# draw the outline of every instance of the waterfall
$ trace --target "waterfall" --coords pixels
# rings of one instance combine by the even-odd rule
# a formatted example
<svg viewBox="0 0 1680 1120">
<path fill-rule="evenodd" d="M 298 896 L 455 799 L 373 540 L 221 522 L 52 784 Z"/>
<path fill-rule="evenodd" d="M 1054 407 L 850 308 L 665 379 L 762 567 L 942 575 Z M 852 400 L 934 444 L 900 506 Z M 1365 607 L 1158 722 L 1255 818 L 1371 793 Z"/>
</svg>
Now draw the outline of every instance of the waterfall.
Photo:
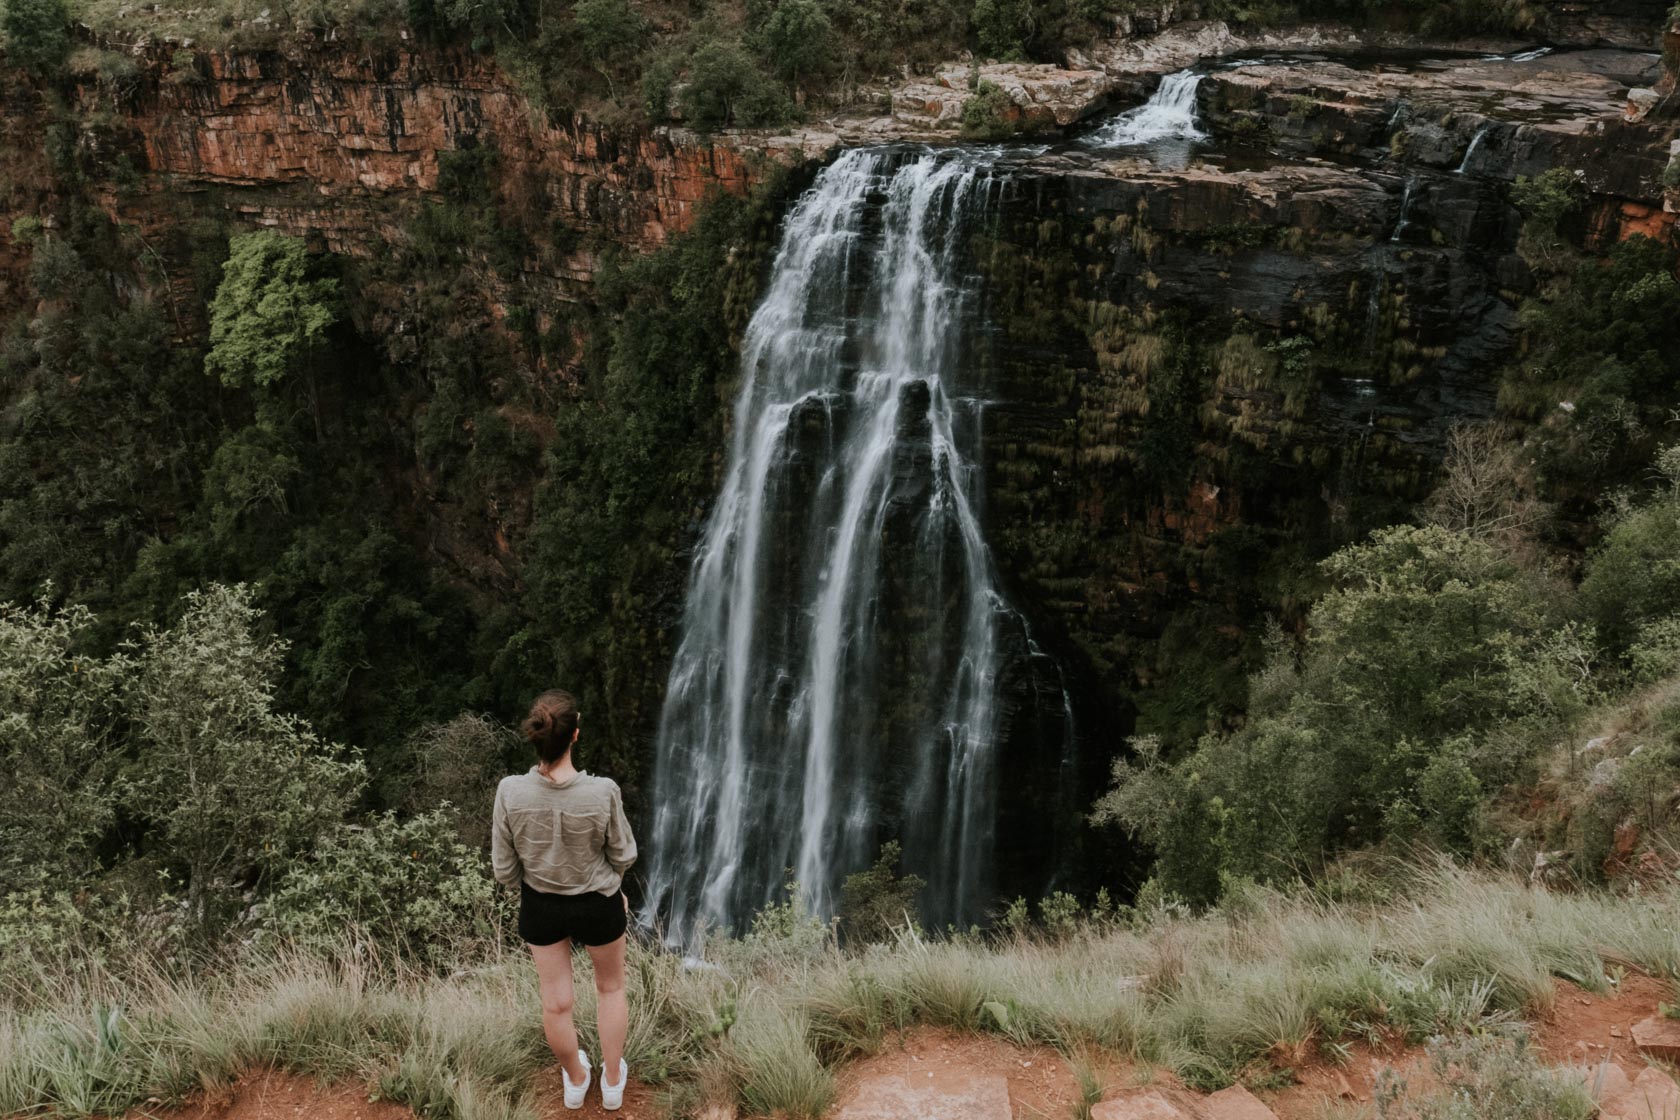
<svg viewBox="0 0 1680 1120">
<path fill-rule="evenodd" d="M 1474 155 L 1490 131 L 1489 126 L 1484 126 L 1475 133 L 1458 168 L 1455 173 L 1461 175 L 1467 173 Z"/>
<path fill-rule="evenodd" d="M 1405 229 L 1408 225 L 1413 196 L 1417 181 L 1417 175 L 1410 175 L 1405 181 L 1398 211 L 1397 221 L 1390 237 L 1390 242 L 1399 242 Z"/>
<path fill-rule="evenodd" d="M 646 923 L 663 922 L 668 937 L 689 942 L 707 925 L 742 927 L 754 912 L 779 897 L 790 870 L 816 914 L 833 914 L 844 875 L 868 866 L 885 839 L 903 839 L 906 867 L 928 880 L 923 905 L 930 921 L 973 921 L 989 900 L 1001 711 L 997 678 L 1026 631 L 1003 597 L 981 528 L 979 447 L 982 411 L 975 374 L 976 285 L 964 268 L 966 241 L 1001 187 L 985 151 L 856 149 L 826 167 L 788 216 L 766 292 L 744 332 L 740 386 L 722 489 L 692 563 L 681 632 L 657 735 Z"/>
<path fill-rule="evenodd" d="M 1150 98 L 1142 105 L 1120 114 L 1092 137 L 1090 143 L 1102 147 L 1142 145 L 1165 140 L 1189 141 L 1207 138 L 1196 124 L 1196 98 L 1202 75 L 1187 69 L 1164 76 Z"/>
</svg>

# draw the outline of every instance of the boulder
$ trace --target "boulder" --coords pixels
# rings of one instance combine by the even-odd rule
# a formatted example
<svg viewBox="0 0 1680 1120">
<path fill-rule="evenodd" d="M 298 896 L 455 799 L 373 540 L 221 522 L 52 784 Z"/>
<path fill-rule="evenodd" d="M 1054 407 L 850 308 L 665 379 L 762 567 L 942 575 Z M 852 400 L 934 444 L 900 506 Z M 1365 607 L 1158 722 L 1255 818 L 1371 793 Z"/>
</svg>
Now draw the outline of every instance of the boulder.
<svg viewBox="0 0 1680 1120">
<path fill-rule="evenodd" d="M 1250 42 L 1235 35 L 1225 23 L 1218 21 L 1181 23 L 1157 35 L 1142 39 L 1123 39 L 1100 42 L 1078 58 L 1081 63 L 1097 67 L 1113 75 L 1168 72 L 1191 66 L 1204 59 L 1219 57 L 1247 49 Z"/>
<path fill-rule="evenodd" d="M 965 1072 L 960 1076 L 941 1070 L 939 1077 L 930 1073 L 925 1081 L 916 1076 L 896 1075 L 867 1079 L 856 1085 L 832 1115 L 833 1120 L 902 1120 L 908 1116 L 923 1120 L 1010 1120 L 1011 1112 L 1007 1079 L 1001 1074 L 973 1075 Z"/>
<path fill-rule="evenodd" d="M 1208 1120 L 1278 1120 L 1276 1114 L 1242 1085 L 1234 1085 L 1209 1096 L 1203 1103 L 1203 1110 Z"/>
<path fill-rule="evenodd" d="M 1659 1060 L 1671 1062 L 1680 1062 L 1680 1021 L 1659 1015 L 1645 1019 L 1634 1025 L 1632 1032 L 1635 1043 L 1646 1054 Z"/>
<path fill-rule="evenodd" d="M 931 124 L 941 127 L 955 127 L 960 120 L 963 105 L 974 95 L 974 88 L 982 81 L 996 86 L 1007 95 L 1022 119 L 1036 127 L 1067 127 L 1105 105 L 1114 83 L 1101 70 L 1064 68 L 1048 64 L 1004 63 L 993 62 L 977 67 L 954 65 L 943 67 L 932 81 L 913 82 L 892 90 L 893 117 L 908 123 Z"/>
<path fill-rule="evenodd" d="M 1092 1120 L 1199 1120 L 1195 1113 L 1175 1103 L 1160 1091 L 1146 1090 L 1123 1097 L 1103 1101 L 1093 1106 L 1090 1115 Z"/>
<path fill-rule="evenodd" d="M 1659 1120 L 1680 1115 L 1680 1086 L 1667 1074 L 1655 1068 L 1646 1068 L 1627 1091 L 1602 1103 L 1599 1120 Z"/>
<path fill-rule="evenodd" d="M 1610 1101 L 1619 1099 L 1632 1091 L 1633 1083 L 1622 1069 L 1611 1060 L 1607 1059 L 1595 1065 L 1574 1066 L 1572 1072 L 1582 1080 L 1591 1098 L 1602 1107 Z"/>
<path fill-rule="evenodd" d="M 1660 96 L 1656 90 L 1647 88 L 1635 88 L 1628 93 L 1624 119 L 1630 122 L 1642 121 L 1659 102 Z"/>
</svg>

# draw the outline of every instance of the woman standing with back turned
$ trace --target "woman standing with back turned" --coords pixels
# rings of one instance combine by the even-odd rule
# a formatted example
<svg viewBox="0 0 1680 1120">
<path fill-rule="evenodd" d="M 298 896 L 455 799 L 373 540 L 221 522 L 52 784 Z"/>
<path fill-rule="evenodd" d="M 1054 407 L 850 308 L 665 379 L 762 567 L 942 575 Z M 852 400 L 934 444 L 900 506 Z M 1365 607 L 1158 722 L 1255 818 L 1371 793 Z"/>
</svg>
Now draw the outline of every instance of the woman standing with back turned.
<svg viewBox="0 0 1680 1120">
<path fill-rule="evenodd" d="M 571 960 L 573 941 L 586 947 L 593 963 L 598 1001 L 598 1030 L 602 1047 L 601 1094 L 604 1109 L 621 1108 L 628 1070 L 622 1054 L 629 1020 L 624 984 L 628 902 L 622 891 L 623 873 L 636 861 L 636 847 L 615 781 L 577 770 L 572 750 L 580 735 L 577 702 L 566 691 L 550 690 L 537 697 L 522 728 L 540 760 L 528 773 L 503 778 L 495 798 L 492 851 L 494 875 L 501 884 L 521 889 L 518 931 L 529 946 L 539 975 L 545 1036 L 562 1069 L 565 1107 L 581 1109 L 592 1080 L 590 1059 L 579 1047 L 573 1018 L 574 992 Z"/>
</svg>

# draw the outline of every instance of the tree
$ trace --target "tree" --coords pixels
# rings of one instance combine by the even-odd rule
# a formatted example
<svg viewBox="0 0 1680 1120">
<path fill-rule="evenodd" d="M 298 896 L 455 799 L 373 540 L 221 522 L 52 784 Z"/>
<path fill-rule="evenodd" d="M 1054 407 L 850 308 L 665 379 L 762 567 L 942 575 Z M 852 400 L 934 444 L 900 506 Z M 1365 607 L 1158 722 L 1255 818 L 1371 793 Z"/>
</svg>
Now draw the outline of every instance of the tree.
<svg viewBox="0 0 1680 1120">
<path fill-rule="evenodd" d="M 1434 525 L 1385 528 L 1329 557 L 1322 566 L 1335 585 L 1313 608 L 1299 649 L 1280 634 L 1272 637 L 1266 667 L 1251 681 L 1249 723 L 1235 734 L 1206 736 L 1190 754 L 1174 762 L 1162 758 L 1158 742 L 1134 742 L 1132 757 L 1116 760 L 1114 789 L 1096 805 L 1095 820 L 1119 822 L 1157 849 L 1157 873 L 1167 888 L 1194 901 L 1212 900 L 1227 874 L 1262 878 L 1296 873 L 1338 849 L 1372 843 L 1393 832 L 1423 830 L 1444 844 L 1467 845 L 1479 790 L 1506 782 L 1519 762 L 1508 750 L 1480 750 L 1491 730 L 1522 720 L 1554 726 L 1579 709 L 1592 685 L 1582 677 L 1592 658 L 1592 631 L 1560 623 L 1568 599 L 1489 541 Z"/>
<path fill-rule="evenodd" d="M 778 76 L 798 87 L 801 81 L 822 73 L 829 67 L 834 57 L 830 18 L 818 0 L 782 0 L 771 14 L 762 31 L 765 54 Z"/>
<path fill-rule="evenodd" d="M 303 241 L 266 230 L 233 237 L 223 271 L 223 279 L 211 303 L 210 348 L 205 367 L 229 386 L 268 385 L 278 381 L 302 365 L 326 338 L 339 313 L 338 280 L 316 276 Z"/>
<path fill-rule="evenodd" d="M 608 83 L 609 91 L 616 100 L 613 76 L 624 68 L 647 35 L 647 24 L 630 6 L 627 0 L 579 0 L 574 9 L 573 15 L 581 46 Z"/>
<path fill-rule="evenodd" d="M 69 48 L 69 15 L 63 0 L 6 0 L 0 16 L 0 28 L 6 35 L 6 52 L 13 62 L 37 78 L 44 78 L 58 71 L 66 59 Z"/>
<path fill-rule="evenodd" d="M 0 603 L 0 771 L 6 775 L 6 795 L 0 799 L 0 895 L 35 881 L 58 884 L 74 882 L 92 868 L 94 848 L 115 821 L 117 801 L 112 782 L 121 760 L 118 733 L 120 686 L 127 665 L 122 657 L 101 660 L 81 650 L 96 619 L 84 606 L 56 609 L 44 598 L 32 608 Z"/>
<path fill-rule="evenodd" d="M 1657 468 L 1666 486 L 1648 501 L 1622 509 L 1600 549 L 1591 558 L 1580 590 L 1588 613 L 1611 648 L 1624 649 L 1642 628 L 1680 612 L 1680 444 L 1666 449 L 1657 458 Z"/>
<path fill-rule="evenodd" d="M 1002 60 L 1018 60 L 1025 57 L 1026 46 L 1034 31 L 1035 17 L 1030 0 L 976 0 L 971 14 L 971 23 L 983 55 Z"/>
<path fill-rule="evenodd" d="M 414 762 L 415 772 L 404 803 L 415 812 L 434 810 L 452 825 L 461 842 L 476 850 L 489 849 L 492 799 L 485 794 L 506 771 L 509 755 L 525 756 L 519 750 L 524 741 L 508 729 L 485 715 L 463 714 L 443 723 L 425 725 L 409 736 L 406 753 Z"/>
<path fill-rule="evenodd" d="M 1423 509 L 1429 523 L 1475 537 L 1515 542 L 1534 530 L 1548 515 L 1545 506 L 1534 497 L 1532 481 L 1521 465 L 1519 445 L 1501 439 L 1491 427 L 1456 424 L 1449 434 L 1443 477 Z"/>
<path fill-rule="evenodd" d="M 129 648 L 136 666 L 127 708 L 138 733 L 138 758 L 130 782 L 134 810 L 153 821 L 170 855 L 186 868 L 192 914 L 203 925 L 210 920 L 217 890 L 239 880 L 259 882 L 338 823 L 362 789 L 366 775 L 359 760 L 341 748 L 321 742 L 301 720 L 275 711 L 273 691 L 285 644 L 260 639 L 255 632 L 259 618 L 249 587 L 214 586 L 188 595 L 185 615 L 171 630 L 147 629 Z"/>
<path fill-rule="evenodd" d="M 751 126 L 775 123 L 788 117 L 789 109 L 785 96 L 740 43 L 730 39 L 710 39 L 702 44 L 689 59 L 688 82 L 680 89 L 679 100 L 684 116 L 698 128 L 711 129 L 734 123 Z"/>
<path fill-rule="evenodd" d="M 870 869 L 848 875 L 842 887 L 841 924 L 848 937 L 864 942 L 887 941 L 896 930 L 915 920 L 918 898 L 926 883 L 917 875 L 901 875 L 897 872 L 902 848 L 896 840 L 882 845 L 877 861 Z"/>
<path fill-rule="evenodd" d="M 320 409 L 313 362 L 341 311 L 337 279 L 318 276 L 302 241 L 268 230 L 233 237 L 222 280 L 210 305 L 210 347 L 205 360 L 206 370 L 231 387 L 269 387 L 298 371 L 304 374 L 318 441 L 321 437 Z"/>
</svg>

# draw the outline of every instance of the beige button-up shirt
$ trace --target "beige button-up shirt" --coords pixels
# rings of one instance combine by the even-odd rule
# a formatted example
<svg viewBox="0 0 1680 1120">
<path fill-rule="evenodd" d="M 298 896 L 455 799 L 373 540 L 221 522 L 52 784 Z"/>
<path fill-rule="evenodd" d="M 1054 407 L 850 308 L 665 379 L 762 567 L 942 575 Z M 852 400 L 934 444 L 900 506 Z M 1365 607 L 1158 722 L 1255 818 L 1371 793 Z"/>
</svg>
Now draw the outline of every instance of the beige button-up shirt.
<svg viewBox="0 0 1680 1120">
<path fill-rule="evenodd" d="M 592 891 L 610 896 L 621 887 L 624 872 L 637 860 L 637 846 L 623 808 L 620 788 L 610 779 L 581 772 L 564 781 L 550 780 L 533 767 L 528 773 L 506 777 L 498 785 L 494 808 L 492 839 L 492 864 L 496 880 L 513 888 L 523 882 L 536 890 L 552 894 L 577 895 Z"/>
</svg>

